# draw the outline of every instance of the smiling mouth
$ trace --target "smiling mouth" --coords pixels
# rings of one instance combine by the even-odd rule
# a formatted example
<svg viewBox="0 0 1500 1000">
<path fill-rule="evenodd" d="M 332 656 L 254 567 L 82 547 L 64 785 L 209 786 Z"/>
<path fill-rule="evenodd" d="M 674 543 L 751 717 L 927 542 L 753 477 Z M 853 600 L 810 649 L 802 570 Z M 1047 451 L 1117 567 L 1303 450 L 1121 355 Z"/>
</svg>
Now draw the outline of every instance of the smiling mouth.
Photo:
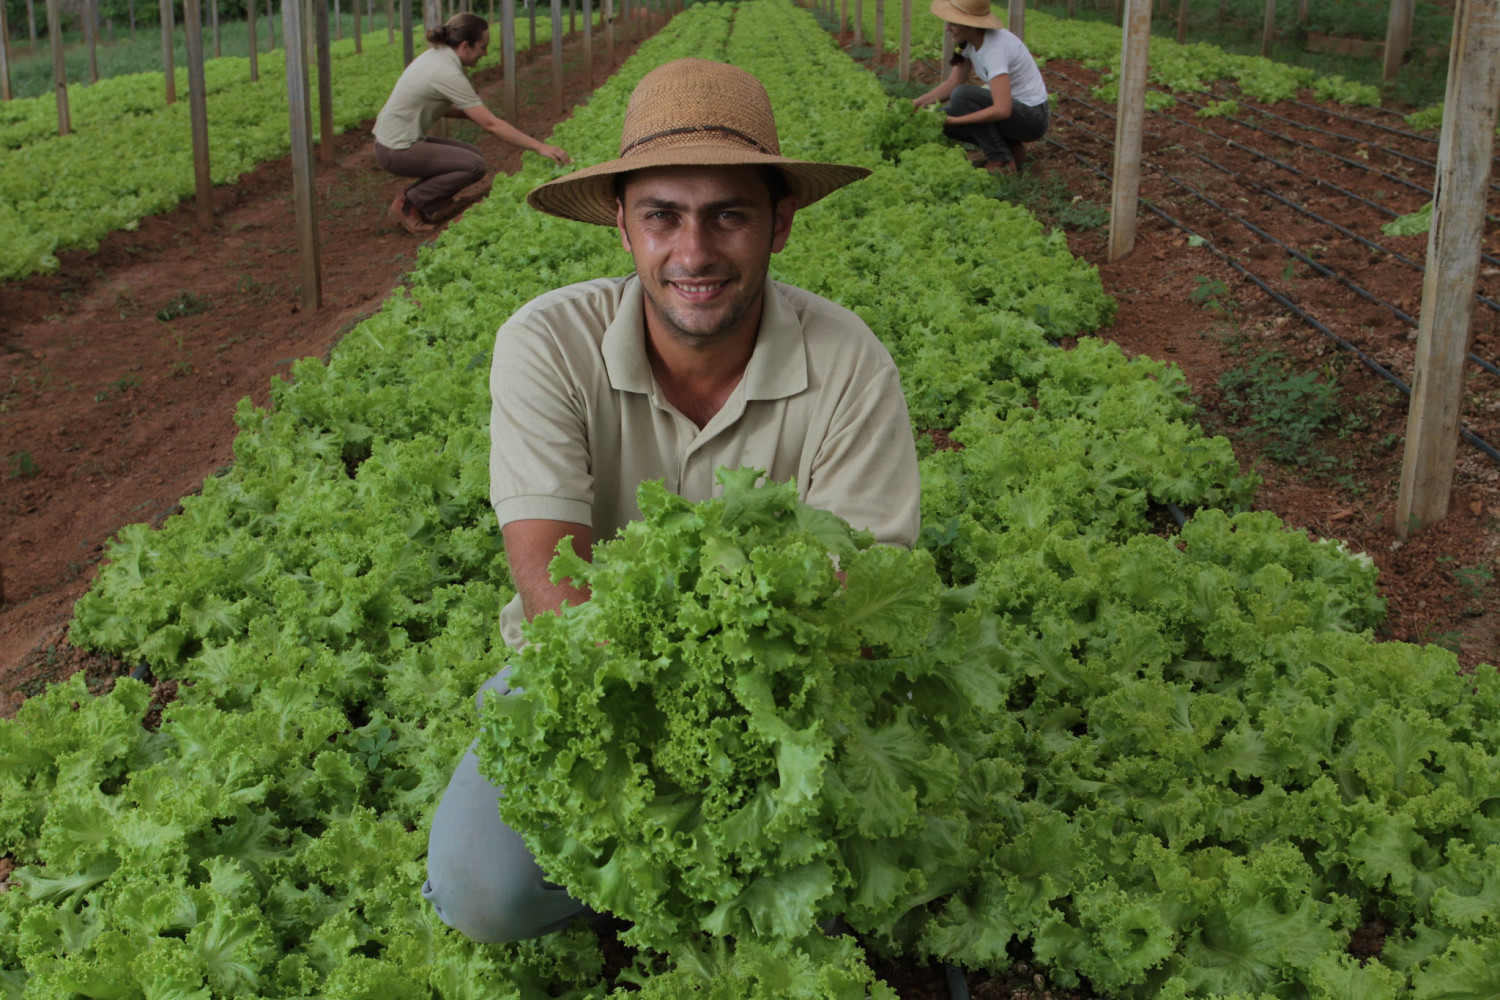
<svg viewBox="0 0 1500 1000">
<path fill-rule="evenodd" d="M 688 281 L 674 280 L 668 282 L 673 288 L 684 295 L 693 296 L 708 295 L 721 289 L 727 285 L 727 280 L 721 279 L 712 281 Z"/>
</svg>

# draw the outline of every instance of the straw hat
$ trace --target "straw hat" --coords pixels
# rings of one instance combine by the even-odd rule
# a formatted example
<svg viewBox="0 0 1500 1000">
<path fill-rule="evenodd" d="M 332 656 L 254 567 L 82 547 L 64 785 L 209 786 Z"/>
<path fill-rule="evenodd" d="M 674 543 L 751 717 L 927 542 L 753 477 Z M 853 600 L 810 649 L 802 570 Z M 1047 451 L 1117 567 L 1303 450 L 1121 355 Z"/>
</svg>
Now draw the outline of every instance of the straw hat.
<svg viewBox="0 0 1500 1000">
<path fill-rule="evenodd" d="M 643 77 L 633 92 L 625 114 L 619 158 L 569 174 L 533 189 L 526 198 L 534 208 L 561 217 L 612 227 L 616 224 L 615 178 L 622 173 L 658 166 L 769 164 L 780 171 L 801 208 L 870 173 L 865 167 L 793 160 L 781 156 L 772 109 L 764 87 L 752 74 L 731 65 L 686 57 L 659 66 Z"/>
<path fill-rule="evenodd" d="M 931 0 L 930 12 L 944 21 L 954 23 L 989 29 L 997 29 L 1006 27 L 1000 18 L 992 13 L 989 0 Z"/>
</svg>

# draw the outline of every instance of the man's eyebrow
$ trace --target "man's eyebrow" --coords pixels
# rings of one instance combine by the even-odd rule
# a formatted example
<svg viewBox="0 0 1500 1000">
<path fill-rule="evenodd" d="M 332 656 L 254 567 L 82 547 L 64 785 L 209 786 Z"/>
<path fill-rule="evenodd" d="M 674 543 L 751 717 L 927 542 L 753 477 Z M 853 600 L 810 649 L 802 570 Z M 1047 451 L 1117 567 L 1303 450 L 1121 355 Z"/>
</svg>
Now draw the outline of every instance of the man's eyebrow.
<svg viewBox="0 0 1500 1000">
<path fill-rule="evenodd" d="M 710 214 L 729 209 L 743 207 L 755 204 L 755 199 L 749 196 L 729 198 L 694 206 L 664 197 L 648 197 L 637 202 L 636 207 L 656 210 L 663 209 L 686 212 L 698 212 Z"/>
</svg>

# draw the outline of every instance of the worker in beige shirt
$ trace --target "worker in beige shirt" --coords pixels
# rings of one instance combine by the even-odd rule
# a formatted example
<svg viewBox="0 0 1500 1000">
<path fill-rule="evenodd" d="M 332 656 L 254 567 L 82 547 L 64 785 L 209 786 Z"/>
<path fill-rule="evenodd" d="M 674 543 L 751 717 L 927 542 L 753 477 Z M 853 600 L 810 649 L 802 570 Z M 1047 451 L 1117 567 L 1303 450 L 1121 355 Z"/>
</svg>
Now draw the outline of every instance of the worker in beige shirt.
<svg viewBox="0 0 1500 1000">
<path fill-rule="evenodd" d="M 421 235 L 435 230 L 434 221 L 452 209 L 454 196 L 463 188 L 482 179 L 489 168 L 479 148 L 465 141 L 425 134 L 441 117 L 465 118 L 507 143 L 531 150 L 562 164 L 571 162 L 566 151 L 533 138 L 491 113 L 484 105 L 465 74 L 487 54 L 490 38 L 487 20 L 473 13 L 460 13 L 426 33 L 430 47 L 407 65 L 377 117 L 373 132 L 377 165 L 396 176 L 415 178 L 414 183 L 396 195 L 389 209 L 390 216 L 412 235 Z"/>
<path fill-rule="evenodd" d="M 688 58 L 659 67 L 640 81 L 626 110 L 620 158 L 542 185 L 527 196 L 533 207 L 567 218 L 616 227 L 637 268 L 631 276 L 584 282 L 537 297 L 500 327 L 492 363 L 491 500 L 500 521 L 517 597 L 502 611 L 502 635 L 514 648 L 522 644 L 521 622 L 588 599 L 585 589 L 550 581 L 547 566 L 564 537 L 581 556 L 639 515 L 635 497 L 638 483 L 653 478 L 692 501 L 719 493 L 714 474 L 719 466 L 763 468 L 772 480 L 794 479 L 804 501 L 832 511 L 887 544 L 910 546 L 918 533 L 919 486 L 913 435 L 895 364 L 867 326 L 854 313 L 816 295 L 768 279 L 769 260 L 789 239 L 794 212 L 868 173 L 864 168 L 782 158 L 769 102 L 761 83 L 742 69 Z M 480 776 L 472 748 L 460 762 L 434 818 L 424 894 L 444 921 L 479 941 L 515 940 L 546 933 L 566 923 L 582 906 L 545 878 L 521 838 L 497 817 L 499 790 Z M 503 672 L 484 684 L 479 694 L 508 691 Z"/>
</svg>

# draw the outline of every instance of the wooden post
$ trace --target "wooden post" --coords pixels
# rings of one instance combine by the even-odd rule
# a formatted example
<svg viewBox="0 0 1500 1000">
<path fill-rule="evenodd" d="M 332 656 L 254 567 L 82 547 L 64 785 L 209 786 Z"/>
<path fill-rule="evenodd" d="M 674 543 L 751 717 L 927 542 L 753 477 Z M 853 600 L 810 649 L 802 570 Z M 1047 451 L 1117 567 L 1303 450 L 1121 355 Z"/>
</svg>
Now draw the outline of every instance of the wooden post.
<svg viewBox="0 0 1500 1000">
<path fill-rule="evenodd" d="M 9 42 L 9 27 L 3 0 L 0 0 L 0 100 L 9 101 L 13 98 L 12 90 Z M 3 601 L 3 592 L 0 592 L 0 601 Z"/>
<path fill-rule="evenodd" d="M 393 45 L 395 41 L 396 26 L 395 5 L 394 0 L 386 0 L 386 4 L 388 39 L 388 45 Z"/>
<path fill-rule="evenodd" d="M 136 31 L 136 19 L 135 0 L 128 0 L 128 12 L 130 31 L 133 37 Z M 31 0 L 27 0 L 28 4 L 28 9 L 31 5 Z"/>
<path fill-rule="evenodd" d="M 3 0 L 0 0 L 0 100 L 9 102 L 12 98 L 12 92 L 9 45 L 9 27 Z M 3 593 L 0 593 L 0 599 L 3 599 Z"/>
<path fill-rule="evenodd" d="M 95 14 L 95 0 L 82 0 L 80 7 L 80 19 L 82 32 L 88 51 L 89 80 L 91 84 L 98 82 L 97 37 Z"/>
<path fill-rule="evenodd" d="M 1126 0 L 1125 31 L 1122 36 L 1122 53 L 1118 97 L 1108 262 L 1114 263 L 1128 256 L 1134 250 L 1139 193 L 1142 136 L 1148 68 L 1151 10 L 1151 0 Z"/>
<path fill-rule="evenodd" d="M 286 69 L 293 178 L 293 202 L 299 246 L 299 278 L 301 302 L 304 309 L 317 310 L 321 305 L 321 277 L 311 142 L 311 117 L 309 85 L 299 0 L 283 0 L 283 31 L 286 53 Z"/>
<path fill-rule="evenodd" d="M 351 4 L 354 21 L 353 31 L 354 39 L 354 46 L 356 54 L 362 53 L 362 29 L 360 5 L 360 0 L 351 0 Z"/>
<path fill-rule="evenodd" d="M 201 229 L 211 229 L 214 224 L 212 201 L 212 183 L 209 158 L 205 76 L 200 0 L 184 0 L 184 18 L 192 143 L 194 164 L 196 221 Z"/>
<path fill-rule="evenodd" d="M 1272 44 L 1275 34 L 1275 24 L 1276 0 L 1266 0 L 1261 55 L 1269 58 Z"/>
<path fill-rule="evenodd" d="M 874 56 L 877 61 L 883 57 L 884 47 L 884 10 L 885 0 L 875 0 L 875 25 Z"/>
<path fill-rule="evenodd" d="M 1414 13 L 1414 0 L 1390 0 L 1386 40 L 1382 72 L 1382 80 L 1390 80 L 1396 76 L 1403 62 L 1411 41 L 1411 19 Z"/>
<path fill-rule="evenodd" d="M 910 80 L 911 68 L 912 0 L 901 0 L 900 29 L 900 44 L 898 74 L 900 80 L 905 82 Z"/>
<path fill-rule="evenodd" d="M 258 46 L 256 8 L 256 0 L 246 0 L 247 25 L 250 77 L 251 82 L 257 82 L 259 78 L 258 63 Z"/>
<path fill-rule="evenodd" d="M 332 19 L 335 40 L 342 40 L 342 14 L 340 0 L 332 0 Z"/>
<path fill-rule="evenodd" d="M 840 8 L 839 31 L 842 34 L 848 31 L 849 19 L 849 0 L 840 0 Z"/>
<path fill-rule="evenodd" d="M 175 72 L 173 46 L 174 17 L 173 0 L 160 0 L 161 22 L 163 53 L 163 64 L 166 101 L 168 105 L 176 103 Z"/>
<path fill-rule="evenodd" d="M 1463 395 L 1465 362 L 1470 340 L 1494 134 L 1500 100 L 1500 10 L 1493 0 L 1457 0 L 1454 9 L 1454 28 L 1438 156 L 1434 198 L 1395 527 L 1399 539 L 1443 519 L 1448 511 Z"/>
<path fill-rule="evenodd" d="M 501 0 L 502 44 L 502 56 L 504 68 L 505 119 L 513 124 L 518 120 L 518 113 L 515 20 L 515 0 Z"/>
<path fill-rule="evenodd" d="M 329 0 L 314 0 L 314 28 L 318 74 L 318 91 L 320 118 L 319 137 L 319 158 L 324 165 L 335 163 L 333 102 L 332 95 L 331 48 L 329 28 Z"/>
<path fill-rule="evenodd" d="M 592 59 L 592 24 L 593 4 L 592 0 L 582 0 L 583 28 L 583 67 L 587 90 L 592 90 L 594 86 L 594 81 Z"/>
<path fill-rule="evenodd" d="M 549 6 L 551 33 L 551 64 L 553 84 L 553 109 L 556 116 L 561 117 L 563 111 L 564 91 L 562 48 L 563 36 L 561 0 L 550 0 Z"/>
<path fill-rule="evenodd" d="M 1300 26 L 1307 22 L 1310 4 L 1310 0 L 1298 0 L 1298 22 Z"/>
<path fill-rule="evenodd" d="M 569 36 L 575 35 L 577 31 L 576 24 L 576 9 L 577 5 L 576 0 L 568 0 L 568 32 Z"/>
<path fill-rule="evenodd" d="M 1189 0 L 1180 0 L 1178 14 L 1177 35 L 1176 39 L 1178 44 L 1181 45 L 1186 43 L 1186 37 L 1189 8 Z"/>
<path fill-rule="evenodd" d="M 863 0 L 854 0 L 853 38 L 853 42 L 857 44 L 864 44 L 866 40 L 864 35 L 863 26 Z"/>
<path fill-rule="evenodd" d="M 29 38 L 31 53 L 35 54 L 39 46 L 35 9 L 35 0 L 26 0 Z"/>
<path fill-rule="evenodd" d="M 53 83 L 57 106 L 59 135 L 68 135 L 71 131 L 62 36 L 60 0 L 46 0 L 47 25 L 52 57 L 53 75 Z"/>
<path fill-rule="evenodd" d="M 529 37 L 528 50 L 529 61 L 535 59 L 536 35 L 536 0 L 527 0 L 527 4 L 529 21 Z"/>
<path fill-rule="evenodd" d="M 211 27 L 213 40 L 214 54 L 216 58 L 222 57 L 219 0 L 210 0 Z"/>
<path fill-rule="evenodd" d="M 401 32 L 403 40 L 403 53 L 404 65 L 409 65 L 414 58 L 413 45 L 413 31 L 412 0 L 400 0 L 400 10 Z"/>
<path fill-rule="evenodd" d="M 614 0 L 603 0 L 604 22 L 606 45 L 606 57 L 608 65 L 613 68 L 615 59 L 614 8 Z"/>
</svg>

